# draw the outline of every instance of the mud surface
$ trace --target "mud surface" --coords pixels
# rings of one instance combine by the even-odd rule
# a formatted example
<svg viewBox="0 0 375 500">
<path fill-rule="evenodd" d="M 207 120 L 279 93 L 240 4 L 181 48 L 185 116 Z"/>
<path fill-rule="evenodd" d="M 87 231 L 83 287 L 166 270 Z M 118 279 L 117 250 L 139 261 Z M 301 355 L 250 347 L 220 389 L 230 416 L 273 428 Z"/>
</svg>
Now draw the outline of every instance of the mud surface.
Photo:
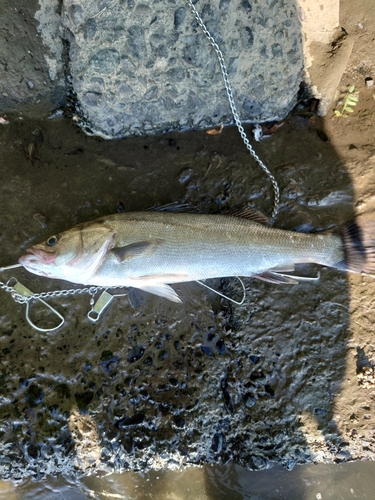
<svg viewBox="0 0 375 500">
<path fill-rule="evenodd" d="M 38 7 L 38 0 L 22 0 L 16 3 L 5 0 L 0 3 L 0 36 L 1 40 L 0 61 L 0 106 L 1 112 L 22 109 L 24 113 L 37 117 L 48 115 L 51 110 L 64 104 L 65 100 L 65 84 L 63 80 L 61 59 L 61 55 L 51 53 L 49 49 L 51 45 L 50 39 L 45 46 L 38 32 L 38 22 L 34 17 Z M 50 11 L 57 7 L 57 1 L 53 5 L 50 1 Z M 57 31 L 54 37 L 57 38 Z M 51 60 L 55 57 L 55 61 Z"/>
<path fill-rule="evenodd" d="M 296 464 L 314 461 L 344 461 L 353 458 L 374 457 L 368 384 L 372 384 L 371 352 L 366 344 L 353 340 L 349 311 L 352 304 L 367 308 L 359 323 L 370 322 L 370 298 L 352 302 L 346 274 L 322 268 L 320 281 L 284 288 L 247 279 L 248 294 L 244 306 L 236 307 L 193 283 L 176 287 L 184 305 L 177 305 L 145 293 L 133 307 L 126 298 L 116 299 L 96 326 L 86 318 L 90 296 L 66 297 L 49 301 L 65 316 L 66 325 L 52 334 L 36 333 L 25 321 L 25 309 L 3 292 L 1 318 L 2 478 L 19 479 L 30 475 L 38 479 L 48 473 L 143 470 L 192 464 L 236 462 L 250 469 L 263 469 L 276 462 L 291 468 Z M 189 202 L 204 212 L 217 212 L 233 206 L 247 204 L 269 212 L 272 208 L 272 188 L 248 155 L 235 129 L 226 129 L 214 137 L 201 132 L 110 142 L 88 137 L 64 120 L 31 122 L 10 115 L 10 124 L 1 128 L 1 232 L 2 264 L 12 264 L 33 243 L 82 221 L 120 210 L 136 210 L 174 201 Z M 296 114 L 271 138 L 257 145 L 257 151 L 279 179 L 282 205 L 276 226 L 296 230 L 327 229 L 352 217 L 357 199 L 349 172 L 327 138 L 342 125 L 325 131 L 320 118 Z M 47 281 L 21 270 L 9 272 L 4 279 L 14 275 L 34 292 L 73 287 L 67 283 Z M 49 319 L 36 307 L 30 314 L 41 327 L 48 326 Z M 235 283 L 226 281 L 214 283 L 230 294 L 237 293 Z M 314 266 L 302 266 L 300 273 L 314 276 L 319 271 Z M 356 396 L 355 409 L 348 398 L 343 389 Z M 358 277 L 365 283 L 367 294 L 371 279 Z"/>
<path fill-rule="evenodd" d="M 374 459 L 374 379 L 375 349 L 372 338 L 374 282 L 370 277 L 346 275 L 337 271 L 322 268 L 320 281 L 284 288 L 247 279 L 247 298 L 244 306 L 235 307 L 193 283 L 176 287 L 184 303 L 178 306 L 150 295 L 142 295 L 132 307 L 126 298 L 116 299 L 96 326 L 85 317 L 90 307 L 88 295 L 49 300 L 66 317 L 66 325 L 51 335 L 35 332 L 25 321 L 25 307 L 14 303 L 9 295 L 1 291 L 0 330 L 0 458 L 2 479 L 42 478 L 47 474 L 83 474 L 127 470 L 145 470 L 192 464 L 237 462 L 248 469 L 263 469 L 276 462 L 290 469 L 296 464 L 315 462 L 337 463 L 355 459 Z M 1 177 L 0 242 L 2 251 L 0 265 L 13 264 L 29 245 L 79 222 L 120 210 L 136 210 L 174 201 L 189 202 L 207 213 L 246 204 L 270 213 L 272 209 L 272 187 L 246 152 L 235 129 L 225 128 L 221 134 L 189 133 L 108 142 L 88 137 L 65 120 L 31 121 L 9 114 L 9 125 L 0 125 L 0 167 Z M 320 119 L 303 111 L 290 116 L 276 134 L 255 147 L 277 178 L 281 189 L 281 209 L 276 226 L 298 230 L 329 229 L 359 213 L 374 213 L 374 90 L 365 86 L 364 78 L 374 74 L 374 64 L 366 54 L 375 37 L 369 8 L 363 16 L 359 7 L 355 17 L 344 11 L 348 28 L 357 36 L 354 53 L 342 83 L 342 91 L 355 83 L 361 94 L 352 118 Z M 67 283 L 46 281 L 20 270 L 1 276 L 4 282 L 13 275 L 35 292 L 70 287 Z M 230 294 L 239 292 L 235 282 L 219 281 L 214 284 Z M 42 327 L 51 319 L 35 308 L 30 314 Z M 315 276 L 319 268 L 304 265 L 300 273 Z"/>
</svg>

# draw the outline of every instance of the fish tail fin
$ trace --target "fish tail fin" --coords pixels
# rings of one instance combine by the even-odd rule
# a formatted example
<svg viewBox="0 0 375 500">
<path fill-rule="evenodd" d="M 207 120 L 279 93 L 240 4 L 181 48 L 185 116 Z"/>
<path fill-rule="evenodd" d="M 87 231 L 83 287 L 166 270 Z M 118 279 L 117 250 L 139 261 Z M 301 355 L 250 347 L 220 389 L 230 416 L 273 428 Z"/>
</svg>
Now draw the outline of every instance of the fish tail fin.
<svg viewBox="0 0 375 500">
<path fill-rule="evenodd" d="M 340 227 L 338 232 L 342 239 L 344 252 L 344 261 L 338 266 L 352 272 L 359 273 L 363 272 L 369 274 L 375 272 L 375 220 L 370 220 L 363 217 L 359 217 L 350 221 Z"/>
</svg>

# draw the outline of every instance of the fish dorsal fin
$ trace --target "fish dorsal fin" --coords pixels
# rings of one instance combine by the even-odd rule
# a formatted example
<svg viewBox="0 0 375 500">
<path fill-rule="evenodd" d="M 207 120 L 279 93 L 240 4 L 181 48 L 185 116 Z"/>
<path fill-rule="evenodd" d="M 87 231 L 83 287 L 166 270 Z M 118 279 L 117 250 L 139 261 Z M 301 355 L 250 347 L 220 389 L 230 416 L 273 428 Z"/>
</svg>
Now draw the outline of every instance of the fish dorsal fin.
<svg viewBox="0 0 375 500">
<path fill-rule="evenodd" d="M 159 211 L 175 213 L 199 213 L 199 212 L 198 208 L 188 203 L 184 203 L 173 202 L 163 205 L 156 205 L 147 209 L 147 211 Z"/>
<path fill-rule="evenodd" d="M 119 263 L 135 258 L 150 255 L 153 253 L 162 241 L 163 240 L 154 240 L 152 241 L 142 241 L 134 243 L 121 247 L 113 248 L 111 251 L 116 257 Z"/>
<path fill-rule="evenodd" d="M 268 217 L 261 212 L 257 210 L 247 207 L 239 207 L 241 208 L 236 208 L 228 210 L 229 211 L 224 212 L 224 215 L 228 215 L 232 216 L 246 219 L 265 225 L 270 225 L 271 221 Z"/>
</svg>

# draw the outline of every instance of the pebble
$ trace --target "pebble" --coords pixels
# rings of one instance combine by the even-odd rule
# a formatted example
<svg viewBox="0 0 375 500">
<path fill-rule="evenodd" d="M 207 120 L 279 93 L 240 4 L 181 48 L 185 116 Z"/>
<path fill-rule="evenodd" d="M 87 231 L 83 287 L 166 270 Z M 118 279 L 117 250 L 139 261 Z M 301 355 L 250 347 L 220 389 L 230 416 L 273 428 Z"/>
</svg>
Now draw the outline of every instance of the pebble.
<svg viewBox="0 0 375 500">
<path fill-rule="evenodd" d="M 64 110 L 60 108 L 52 112 L 48 117 L 49 121 L 50 120 L 63 116 L 64 112 Z"/>
<path fill-rule="evenodd" d="M 30 143 L 28 146 L 28 154 L 30 161 L 34 161 L 32 160 L 36 159 L 37 155 L 36 147 L 34 143 Z"/>
<path fill-rule="evenodd" d="M 373 78 L 370 77 L 366 77 L 365 80 L 366 87 L 370 88 L 371 87 L 374 85 L 374 81 Z"/>
<path fill-rule="evenodd" d="M 185 19 L 186 14 L 186 10 L 184 7 L 180 7 L 175 11 L 174 18 L 174 28 L 177 29 L 182 25 Z"/>
<path fill-rule="evenodd" d="M 93 70 L 99 73 L 106 74 L 113 73 L 116 69 L 119 64 L 120 60 L 120 56 L 117 50 L 110 48 L 106 49 L 103 49 L 98 52 L 90 59 L 89 64 Z"/>
<path fill-rule="evenodd" d="M 41 224 L 42 228 L 46 228 L 47 226 L 47 217 L 40 213 L 36 213 L 33 215 L 33 219 L 37 221 Z"/>
</svg>

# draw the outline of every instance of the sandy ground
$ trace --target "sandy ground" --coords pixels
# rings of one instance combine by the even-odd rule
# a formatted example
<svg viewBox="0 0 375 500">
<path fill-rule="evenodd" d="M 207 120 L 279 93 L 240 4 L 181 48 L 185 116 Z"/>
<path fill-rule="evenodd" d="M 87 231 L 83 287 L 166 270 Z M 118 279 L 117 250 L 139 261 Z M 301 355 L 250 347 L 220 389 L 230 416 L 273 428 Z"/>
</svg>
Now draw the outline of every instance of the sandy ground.
<svg viewBox="0 0 375 500">
<path fill-rule="evenodd" d="M 365 83 L 366 78 L 374 78 L 375 70 L 375 60 L 373 54 L 375 46 L 375 7 L 371 1 L 342 2 L 341 24 L 355 40 L 353 51 L 339 88 L 342 97 L 349 86 L 354 85 L 359 92 L 359 100 L 352 117 L 345 119 L 327 116 L 325 120 L 325 130 L 332 145 L 343 162 L 353 184 L 353 205 L 357 214 L 374 214 L 375 203 L 375 178 L 374 174 L 375 160 L 375 148 L 374 144 L 375 132 L 375 87 L 367 87 Z M 335 413 L 337 425 L 345 440 L 366 446 L 374 440 L 374 398 L 375 394 L 373 325 L 374 283 L 371 277 L 349 275 L 350 311 L 350 333 L 345 373 L 340 391 L 335 400 Z"/>
</svg>

